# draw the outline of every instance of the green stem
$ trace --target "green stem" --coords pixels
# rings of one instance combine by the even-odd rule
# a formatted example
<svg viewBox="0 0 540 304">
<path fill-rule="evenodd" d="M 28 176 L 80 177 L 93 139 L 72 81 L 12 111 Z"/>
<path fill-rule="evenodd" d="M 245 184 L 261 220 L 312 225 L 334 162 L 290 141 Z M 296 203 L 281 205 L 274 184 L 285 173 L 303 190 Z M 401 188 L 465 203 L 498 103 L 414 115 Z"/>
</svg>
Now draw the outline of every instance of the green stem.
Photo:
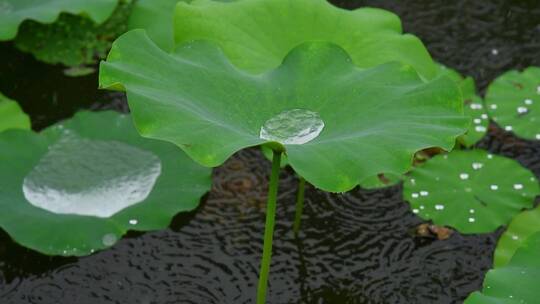
<svg viewBox="0 0 540 304">
<path fill-rule="evenodd" d="M 300 227 L 304 204 L 305 181 L 304 177 L 299 176 L 299 182 L 297 195 L 296 206 L 295 217 L 294 221 L 293 230 L 296 236 L 298 234 Z"/>
<path fill-rule="evenodd" d="M 275 221 L 276 205 L 278 185 L 281 156 L 281 152 L 273 151 L 272 169 L 270 179 L 266 211 L 266 219 L 264 237 L 263 255 L 261 263 L 257 293 L 257 304 L 266 304 L 266 291 L 271 261 L 273 236 Z"/>
</svg>

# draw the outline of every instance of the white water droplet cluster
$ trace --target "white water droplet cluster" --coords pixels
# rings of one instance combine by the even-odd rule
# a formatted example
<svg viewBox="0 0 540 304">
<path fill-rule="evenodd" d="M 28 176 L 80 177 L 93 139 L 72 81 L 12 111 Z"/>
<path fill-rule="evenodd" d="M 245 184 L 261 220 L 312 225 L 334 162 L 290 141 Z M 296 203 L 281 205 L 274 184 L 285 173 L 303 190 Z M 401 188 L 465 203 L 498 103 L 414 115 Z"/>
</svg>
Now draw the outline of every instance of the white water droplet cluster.
<svg viewBox="0 0 540 304">
<path fill-rule="evenodd" d="M 116 141 L 102 141 L 85 139 L 70 133 L 50 147 L 48 152 L 25 178 L 22 187 L 25 198 L 34 206 L 59 214 L 72 214 L 107 218 L 128 207 L 143 201 L 147 198 L 161 173 L 161 161 L 157 156 L 150 152 Z"/>
<path fill-rule="evenodd" d="M 295 145 L 304 144 L 318 137 L 325 125 L 318 113 L 303 109 L 293 109 L 282 112 L 266 121 L 260 129 L 260 138 L 264 140 L 280 142 L 282 144 Z"/>
<path fill-rule="evenodd" d="M 469 174 L 465 173 L 461 173 L 459 176 L 461 180 L 467 180 L 469 178 Z"/>
</svg>

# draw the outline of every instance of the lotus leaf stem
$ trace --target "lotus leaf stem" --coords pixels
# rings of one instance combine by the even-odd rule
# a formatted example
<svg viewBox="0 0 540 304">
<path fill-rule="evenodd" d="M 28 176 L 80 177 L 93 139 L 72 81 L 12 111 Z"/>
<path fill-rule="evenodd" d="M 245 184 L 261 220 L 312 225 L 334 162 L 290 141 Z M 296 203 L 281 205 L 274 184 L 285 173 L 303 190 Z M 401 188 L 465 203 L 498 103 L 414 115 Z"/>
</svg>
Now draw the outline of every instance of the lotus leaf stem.
<svg viewBox="0 0 540 304">
<path fill-rule="evenodd" d="M 299 182 L 297 195 L 296 206 L 294 223 L 293 228 L 295 235 L 297 235 L 299 231 L 301 223 L 301 219 L 303 211 L 304 205 L 305 180 L 303 177 L 299 176 Z"/>
</svg>

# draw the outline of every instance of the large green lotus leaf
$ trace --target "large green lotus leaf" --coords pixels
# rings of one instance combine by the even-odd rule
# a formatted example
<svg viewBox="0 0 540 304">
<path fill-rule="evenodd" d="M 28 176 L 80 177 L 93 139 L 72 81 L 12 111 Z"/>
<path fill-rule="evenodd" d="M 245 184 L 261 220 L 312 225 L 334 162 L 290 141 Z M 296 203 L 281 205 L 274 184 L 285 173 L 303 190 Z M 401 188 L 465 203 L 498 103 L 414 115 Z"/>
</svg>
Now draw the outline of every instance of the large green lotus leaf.
<svg viewBox="0 0 540 304">
<path fill-rule="evenodd" d="M 405 180 L 403 196 L 411 205 L 413 211 L 426 219 L 432 219 L 435 224 L 451 226 L 464 233 L 481 233 L 493 231 L 500 226 L 507 223 L 524 208 L 531 208 L 535 198 L 540 192 L 538 182 L 532 173 L 521 166 L 514 160 L 490 154 L 482 150 L 464 151 L 455 150 L 448 154 L 435 156 L 420 167 L 415 168 Z"/>
<path fill-rule="evenodd" d="M 387 187 L 392 186 L 397 184 L 402 180 L 402 176 L 401 175 L 391 174 L 380 174 L 376 176 L 372 176 L 365 179 L 360 182 L 360 187 L 364 189 L 375 189 Z"/>
<path fill-rule="evenodd" d="M 519 248 L 528 237 L 535 233 L 540 232 L 540 206 L 535 209 L 529 211 L 525 211 L 513 218 L 512 221 L 505 232 L 500 238 L 495 252 L 494 261 L 495 267 L 505 266 L 514 254 L 517 248 Z"/>
<path fill-rule="evenodd" d="M 189 3 L 179 2 L 176 8 L 175 21 L 175 40 L 177 44 L 199 39 L 210 40 L 220 45 L 225 53 L 236 66 L 249 71 L 262 72 L 277 67 L 290 50 L 302 43 L 310 41 L 323 41 L 335 43 L 345 49 L 357 66 L 367 68 L 391 61 L 399 61 L 411 65 L 424 77 L 430 79 L 435 75 L 436 68 L 429 54 L 419 39 L 411 35 L 403 35 L 400 20 L 396 15 L 380 9 L 364 8 L 351 11 L 338 8 L 330 4 L 325 0 L 243 0 L 226 3 L 206 0 Z"/>
<path fill-rule="evenodd" d="M 9 129 L 25 129 L 27 130 L 31 128 L 31 124 L 28 115 L 23 112 L 18 103 L 8 98 L 0 93 L 0 132 Z"/>
<path fill-rule="evenodd" d="M 171 54 L 164 52 L 150 40 L 142 30 L 135 30 L 125 34 L 115 42 L 106 62 L 102 62 L 100 69 L 100 83 L 103 88 L 125 88 L 137 128 L 143 136 L 169 141 L 178 145 L 198 162 L 206 166 L 218 166 L 234 153 L 243 148 L 267 143 L 278 149 L 285 149 L 289 163 L 298 174 L 317 187 L 330 191 L 345 191 L 351 189 L 365 178 L 382 172 L 400 174 L 409 170 L 413 153 L 424 148 L 435 146 L 451 149 L 457 136 L 464 132 L 468 121 L 463 117 L 459 90 L 453 82 L 445 78 L 425 84 L 412 67 L 398 63 L 385 64 L 371 69 L 357 69 L 343 49 L 328 43 L 307 43 L 294 49 L 279 68 L 260 75 L 249 74 L 231 65 L 217 46 L 202 42 L 184 45 Z M 307 125 L 309 141 L 297 142 L 297 135 L 304 131 Z M 267 126 L 278 137 L 264 137 Z"/>
<path fill-rule="evenodd" d="M 128 230 L 144 231 L 165 228 L 177 212 L 192 210 L 197 206 L 201 197 L 210 188 L 210 170 L 195 163 L 179 149 L 172 144 L 140 137 L 129 116 L 112 112 L 90 113 L 78 113 L 73 119 L 48 128 L 40 133 L 18 130 L 8 130 L 0 134 L 0 226 L 16 241 L 25 246 L 49 255 L 81 256 L 111 246 Z"/>
<path fill-rule="evenodd" d="M 467 147 L 470 147 L 480 140 L 486 134 L 489 123 L 489 118 L 484 108 L 483 100 L 476 95 L 476 86 L 473 78 L 469 77 L 464 78 L 456 71 L 441 64 L 438 64 L 437 77 L 445 76 L 451 78 L 460 88 L 463 94 L 464 108 L 464 115 L 470 117 L 470 127 L 467 132 L 458 139 L 460 143 Z"/>
<path fill-rule="evenodd" d="M 516 304 L 520 303 L 527 304 L 532 304 L 537 303 L 540 296 L 540 290 L 538 287 L 538 280 L 540 277 L 540 232 L 537 232 L 528 238 L 520 247 L 507 265 L 489 271 L 484 281 L 482 293 L 478 292 L 473 293 L 466 299 L 465 304 Z"/>
<path fill-rule="evenodd" d="M 129 29 L 145 29 L 149 37 L 160 47 L 165 50 L 172 50 L 174 47 L 173 20 L 176 3 L 183 0 L 139 0 L 134 5 L 132 13 L 129 19 Z"/>
<path fill-rule="evenodd" d="M 131 4 L 122 2 L 106 22 L 97 24 L 89 17 L 62 13 L 55 22 L 50 24 L 45 24 L 33 21 L 23 23 L 15 40 L 15 45 L 22 51 L 31 53 L 38 59 L 47 63 L 54 64 L 60 63 L 69 66 L 88 65 L 95 64 L 97 60 L 105 57 L 115 38 L 126 32 L 128 18 L 131 11 Z M 78 76 L 94 70 L 88 69 L 68 70 L 69 75 Z"/>
<path fill-rule="evenodd" d="M 510 71 L 497 78 L 489 87 L 486 96 L 485 101 L 489 115 L 495 122 L 506 130 L 514 132 L 516 135 L 526 139 L 535 139 L 540 140 L 540 67 L 530 67 L 522 72 L 514 71 Z"/>
<path fill-rule="evenodd" d="M 0 40 L 10 40 L 16 37 L 20 24 L 25 20 L 34 20 L 41 23 L 53 23 L 59 16 L 63 12 L 79 15 L 77 14 L 85 14 L 97 23 L 102 23 L 111 15 L 119 0 L 94 0 L 90 1 L 86 0 L 0 0 Z"/>
</svg>

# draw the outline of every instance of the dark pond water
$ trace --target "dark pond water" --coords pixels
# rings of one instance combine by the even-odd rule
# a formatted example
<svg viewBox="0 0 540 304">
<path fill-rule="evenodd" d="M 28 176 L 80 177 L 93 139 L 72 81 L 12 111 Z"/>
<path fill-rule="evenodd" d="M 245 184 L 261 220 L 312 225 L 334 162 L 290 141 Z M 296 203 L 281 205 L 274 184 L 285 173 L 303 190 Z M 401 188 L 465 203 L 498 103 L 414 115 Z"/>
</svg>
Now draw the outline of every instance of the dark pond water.
<svg viewBox="0 0 540 304">
<path fill-rule="evenodd" d="M 68 304 L 133 303 L 149 304 L 182 303 L 253 303 L 262 248 L 265 198 L 269 164 L 257 150 L 245 150 L 214 171 L 214 187 L 197 211 L 177 216 L 169 229 L 147 233 L 132 233 L 111 249 L 81 259 L 47 257 L 23 248 L 12 242 L 5 233 L 0 232 L 0 303 Z M 281 178 L 273 261 L 271 270 L 269 303 L 422 303 L 461 303 L 470 292 L 480 288 L 485 273 L 491 265 L 493 252 L 499 232 L 482 235 L 462 235 L 455 233 L 447 240 L 417 237 L 411 232 L 423 221 L 412 213 L 401 197 L 401 186 L 375 191 L 356 190 L 343 195 L 323 193 L 310 187 L 306 190 L 306 208 L 299 238 L 295 238 L 291 230 L 294 213 L 294 198 L 297 181 L 291 171 L 283 170 Z M 335 0 L 336 4 L 349 8 L 365 5 L 387 8 L 399 14 L 403 19 L 405 30 L 421 37 L 437 60 L 475 78 L 481 91 L 497 76 L 507 70 L 540 64 L 540 3 L 536 1 L 471 0 L 467 1 L 367 1 Z M 123 95 L 98 91 L 96 74 L 80 78 L 63 77 L 62 67 L 50 67 L 14 50 L 10 43 L 0 44 L 0 90 L 10 97 L 19 100 L 25 111 L 31 115 L 34 128 L 39 130 L 82 109 L 128 111 Z M 518 160 L 540 177 L 540 142 L 522 141 L 492 124 L 488 135 L 477 146 Z"/>
</svg>

